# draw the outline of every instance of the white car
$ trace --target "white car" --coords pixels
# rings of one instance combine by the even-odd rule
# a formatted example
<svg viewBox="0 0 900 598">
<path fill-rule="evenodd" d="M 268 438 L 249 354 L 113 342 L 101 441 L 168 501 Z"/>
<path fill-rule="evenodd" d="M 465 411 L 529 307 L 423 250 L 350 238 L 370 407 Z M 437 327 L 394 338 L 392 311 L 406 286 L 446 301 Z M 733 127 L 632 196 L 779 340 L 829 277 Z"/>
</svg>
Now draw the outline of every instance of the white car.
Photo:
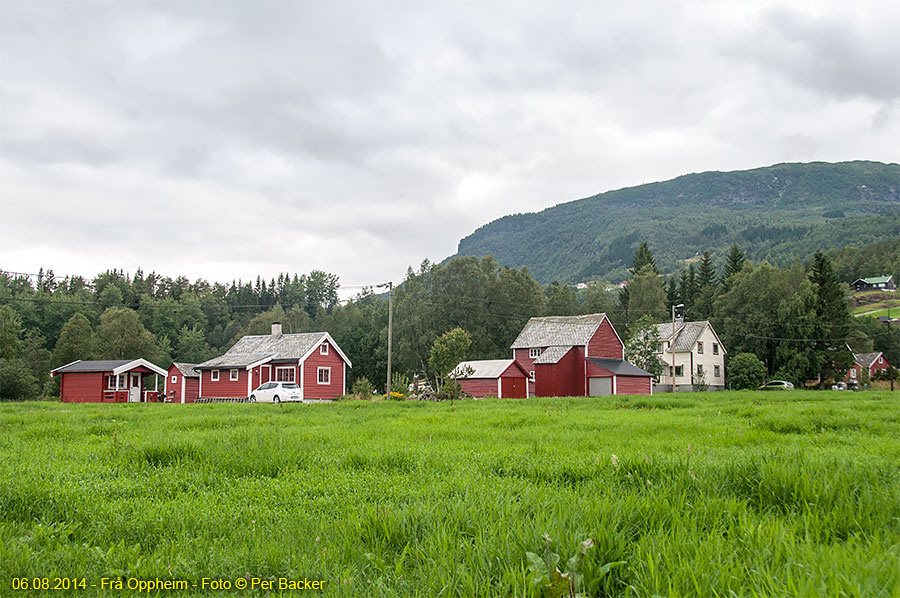
<svg viewBox="0 0 900 598">
<path fill-rule="evenodd" d="M 267 382 L 262 384 L 252 392 L 249 398 L 251 403 L 262 402 L 266 402 L 279 403 L 283 401 L 301 401 L 300 388 L 296 383 L 290 382 Z"/>
</svg>

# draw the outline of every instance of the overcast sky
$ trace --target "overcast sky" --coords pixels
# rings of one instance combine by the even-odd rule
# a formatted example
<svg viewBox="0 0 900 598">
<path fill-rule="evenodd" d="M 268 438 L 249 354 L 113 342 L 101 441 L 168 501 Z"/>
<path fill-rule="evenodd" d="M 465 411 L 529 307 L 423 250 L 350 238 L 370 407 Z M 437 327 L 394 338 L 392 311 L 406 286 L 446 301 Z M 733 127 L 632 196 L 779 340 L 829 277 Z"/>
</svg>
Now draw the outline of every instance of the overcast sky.
<svg viewBox="0 0 900 598">
<path fill-rule="evenodd" d="M 111 267 L 223 281 L 321 269 L 338 274 L 345 285 L 401 281 L 408 266 L 454 254 L 458 240 L 483 224 L 509 213 L 532 211 L 604 191 L 701 171 L 744 169 L 786 161 L 900 160 L 900 2 L 861 2 L 471 2 L 150 1 L 0 0 L 0 269 L 34 272 L 40 267 L 89 276 Z"/>
</svg>

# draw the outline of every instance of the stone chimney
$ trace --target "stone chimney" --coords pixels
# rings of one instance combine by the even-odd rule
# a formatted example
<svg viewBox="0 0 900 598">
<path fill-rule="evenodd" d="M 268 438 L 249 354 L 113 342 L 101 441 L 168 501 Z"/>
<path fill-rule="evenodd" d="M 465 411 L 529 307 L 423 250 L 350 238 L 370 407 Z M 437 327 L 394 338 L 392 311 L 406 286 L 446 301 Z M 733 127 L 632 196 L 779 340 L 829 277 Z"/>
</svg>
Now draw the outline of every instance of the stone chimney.
<svg viewBox="0 0 900 598">
<path fill-rule="evenodd" d="M 282 335 L 282 324 L 279 322 L 274 322 L 272 325 L 271 330 L 271 334 L 273 337 L 277 337 Z"/>
</svg>

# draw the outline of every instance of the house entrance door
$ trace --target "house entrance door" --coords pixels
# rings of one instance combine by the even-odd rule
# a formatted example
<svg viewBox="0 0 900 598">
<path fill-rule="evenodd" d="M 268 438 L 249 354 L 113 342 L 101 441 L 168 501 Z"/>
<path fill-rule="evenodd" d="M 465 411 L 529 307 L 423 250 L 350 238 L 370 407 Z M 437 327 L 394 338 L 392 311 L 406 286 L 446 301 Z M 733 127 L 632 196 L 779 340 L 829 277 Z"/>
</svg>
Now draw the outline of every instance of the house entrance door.
<svg viewBox="0 0 900 598">
<path fill-rule="evenodd" d="M 141 402 L 141 375 L 138 373 L 130 373 L 129 398 L 129 402 Z"/>
</svg>

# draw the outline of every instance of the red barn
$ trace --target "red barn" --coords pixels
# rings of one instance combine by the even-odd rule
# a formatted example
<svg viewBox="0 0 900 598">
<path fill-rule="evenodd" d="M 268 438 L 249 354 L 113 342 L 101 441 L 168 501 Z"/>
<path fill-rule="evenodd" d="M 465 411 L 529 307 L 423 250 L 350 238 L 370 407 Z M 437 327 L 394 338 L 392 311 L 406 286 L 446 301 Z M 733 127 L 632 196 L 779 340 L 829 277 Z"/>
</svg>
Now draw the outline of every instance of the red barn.
<svg viewBox="0 0 900 598">
<path fill-rule="evenodd" d="M 527 394 L 527 373 L 513 358 L 504 360 L 492 360 L 470 361 L 461 362 L 454 370 L 453 375 L 464 391 L 478 398 L 493 396 L 500 398 L 525 398 Z"/>
<path fill-rule="evenodd" d="M 558 316 L 531 318 L 512 345 L 514 359 L 530 374 L 529 394 L 536 396 L 601 396 L 617 394 L 652 394 L 652 375 L 624 361 L 624 345 L 605 313 L 578 316 Z"/>
<path fill-rule="evenodd" d="M 158 376 L 166 376 L 165 370 L 143 359 L 134 360 L 115 360 L 87 361 L 79 360 L 52 370 L 51 376 L 60 376 L 60 395 L 63 402 L 72 403 L 99 403 L 104 402 L 115 403 L 156 401 L 158 393 Z M 153 374 L 153 389 L 146 388 L 144 377 Z"/>
<path fill-rule="evenodd" d="M 869 379 L 873 379 L 878 372 L 888 370 L 891 366 L 888 361 L 881 352 L 874 353 L 854 354 L 855 362 L 848 372 L 846 379 L 848 381 L 859 381 L 863 371 L 868 371 Z"/>
<path fill-rule="evenodd" d="M 337 344 L 327 332 L 282 334 L 281 323 L 273 323 L 271 335 L 252 335 L 241 338 L 226 354 L 194 366 L 199 373 L 199 398 L 248 398 L 260 384 L 271 381 L 296 382 L 300 387 L 302 400 L 331 399 L 346 393 L 346 369 L 353 366 Z"/>
<path fill-rule="evenodd" d="M 171 365 L 167 373 L 165 388 L 166 400 L 173 403 L 193 403 L 199 396 L 199 391 L 200 373 L 194 369 L 195 364 L 181 363 L 176 362 Z"/>
</svg>

